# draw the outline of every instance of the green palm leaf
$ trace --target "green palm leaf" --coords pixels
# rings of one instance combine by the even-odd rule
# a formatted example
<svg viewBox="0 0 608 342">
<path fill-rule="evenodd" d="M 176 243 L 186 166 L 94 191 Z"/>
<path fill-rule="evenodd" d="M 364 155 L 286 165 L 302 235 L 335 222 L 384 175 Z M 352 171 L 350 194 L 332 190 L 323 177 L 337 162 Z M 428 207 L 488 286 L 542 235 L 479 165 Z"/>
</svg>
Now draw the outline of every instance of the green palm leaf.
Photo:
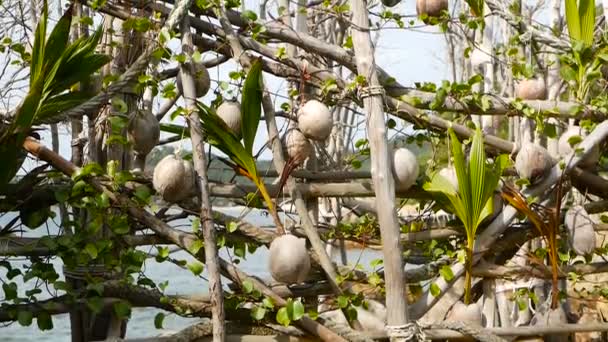
<svg viewBox="0 0 608 342">
<path fill-rule="evenodd" d="M 242 112 L 241 110 L 242 122 L 241 129 L 245 148 L 248 153 L 253 155 L 253 146 L 260 120 L 261 114 L 261 108 L 263 92 L 262 65 L 261 61 L 259 59 L 254 61 L 251 67 L 244 83 L 242 97 Z"/>
</svg>

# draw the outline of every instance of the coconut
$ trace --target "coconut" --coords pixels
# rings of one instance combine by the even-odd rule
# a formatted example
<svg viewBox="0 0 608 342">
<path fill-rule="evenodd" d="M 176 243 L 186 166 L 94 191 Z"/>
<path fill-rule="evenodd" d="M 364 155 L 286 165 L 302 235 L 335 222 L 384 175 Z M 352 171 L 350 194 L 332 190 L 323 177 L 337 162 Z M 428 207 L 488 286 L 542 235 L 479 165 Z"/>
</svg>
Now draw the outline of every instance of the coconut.
<svg viewBox="0 0 608 342">
<path fill-rule="evenodd" d="M 399 148 L 393 151 L 393 158 L 392 169 L 395 180 L 395 183 L 399 189 L 406 190 L 410 188 L 415 182 L 418 176 L 419 168 L 416 156 L 411 151 L 406 148 Z"/>
<path fill-rule="evenodd" d="M 428 18 L 429 17 L 440 17 L 443 11 L 448 10 L 448 0 L 416 0 L 416 10 L 419 17 L 424 15 Z M 426 19 L 423 21 L 426 23 Z"/>
<path fill-rule="evenodd" d="M 145 162 L 146 157 L 154 147 L 158 144 L 160 135 L 160 127 L 158 121 L 151 111 L 147 110 L 138 110 L 131 118 L 129 122 L 127 133 L 128 138 L 132 145 L 134 156 L 135 169 L 144 170 Z"/>
<path fill-rule="evenodd" d="M 518 173 L 521 178 L 526 178 L 533 184 L 540 180 L 550 170 L 553 165 L 553 161 L 549 153 L 545 148 L 533 143 L 524 143 L 516 157 L 515 163 L 515 167 Z"/>
<path fill-rule="evenodd" d="M 306 240 L 290 234 L 286 234 L 274 239 L 270 246 L 270 253 L 269 257 L 270 265 L 270 272 L 272 276 L 276 281 L 287 284 L 302 283 L 306 278 L 311 268 L 310 258 L 306 246 Z"/>
<path fill-rule="evenodd" d="M 195 75 L 194 75 L 196 91 L 196 97 L 198 98 L 202 97 L 207 94 L 211 86 L 209 73 L 203 63 L 194 63 L 194 69 Z M 181 70 L 177 76 L 177 87 L 179 91 L 183 94 L 183 88 L 181 80 Z"/>
<path fill-rule="evenodd" d="M 551 309 L 549 304 L 552 298 L 549 298 L 546 303 L 541 304 L 539 308 L 536 312 L 530 323 L 531 326 L 557 326 L 568 323 L 567 314 L 562 304 L 555 309 Z M 549 335 L 545 335 L 544 341 L 555 342 L 568 342 L 568 334 L 551 334 Z"/>
<path fill-rule="evenodd" d="M 558 143 L 558 152 L 561 157 L 565 157 L 574 152 L 573 147 L 569 144 L 569 139 L 574 136 L 578 136 L 583 137 L 584 133 L 580 126 L 570 126 L 560 137 Z M 598 162 L 600 157 L 600 153 L 599 146 L 595 145 L 589 155 L 582 160 L 579 164 L 581 167 L 586 168 L 592 167 Z"/>
<path fill-rule="evenodd" d="M 450 166 L 451 167 L 446 167 L 441 169 L 438 173 L 440 175 L 446 179 L 453 186 L 456 191 L 459 189 L 458 182 L 457 174 L 455 168 Z"/>
<path fill-rule="evenodd" d="M 467 305 L 460 301 L 455 303 L 450 312 L 446 317 L 446 321 L 457 321 L 466 322 L 467 324 L 474 325 L 481 327 L 482 325 L 482 311 L 480 307 L 477 302 Z"/>
<path fill-rule="evenodd" d="M 283 144 L 285 147 L 287 155 L 290 159 L 293 159 L 294 163 L 299 164 L 303 162 L 311 155 L 313 148 L 309 141 L 305 136 L 299 129 L 295 128 L 290 128 L 286 133 L 283 138 Z"/>
<path fill-rule="evenodd" d="M 307 138 L 320 141 L 325 141 L 330 134 L 333 126 L 332 116 L 327 106 L 316 100 L 309 100 L 298 110 L 298 127 L 300 130 Z"/>
<path fill-rule="evenodd" d="M 157 193 L 159 193 L 166 202 L 178 202 L 187 198 L 193 193 L 196 187 L 195 182 L 195 173 L 190 161 L 184 160 L 175 155 L 169 155 L 164 158 L 155 166 L 153 177 L 153 186 Z"/>
<path fill-rule="evenodd" d="M 543 78 L 535 78 L 533 79 L 528 79 L 522 80 L 518 83 L 516 87 L 516 91 L 517 97 L 526 100 L 542 100 L 546 99 L 547 93 L 545 82 Z"/>
<path fill-rule="evenodd" d="M 583 206 L 578 205 L 570 208 L 565 215 L 564 222 L 569 234 L 569 243 L 572 250 L 579 255 L 587 255 L 594 252 L 596 244 L 596 235 L 594 229 L 594 223 L 589 216 Z"/>
<path fill-rule="evenodd" d="M 396 5 L 402 1 L 400 0 L 381 0 L 382 4 L 387 7 L 392 7 Z"/>
<path fill-rule="evenodd" d="M 239 101 L 226 101 L 219 106 L 216 111 L 217 114 L 237 136 L 241 136 L 241 109 Z"/>
</svg>

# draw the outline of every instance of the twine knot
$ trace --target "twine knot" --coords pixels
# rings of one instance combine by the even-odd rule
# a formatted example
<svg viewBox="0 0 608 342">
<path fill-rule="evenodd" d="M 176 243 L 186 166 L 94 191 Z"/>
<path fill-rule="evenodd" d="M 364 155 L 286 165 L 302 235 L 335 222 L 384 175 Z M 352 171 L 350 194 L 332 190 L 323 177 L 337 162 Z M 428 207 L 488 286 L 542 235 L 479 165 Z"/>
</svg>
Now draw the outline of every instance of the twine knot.
<svg viewBox="0 0 608 342">
<path fill-rule="evenodd" d="M 385 328 L 387 334 L 391 341 L 402 341 L 406 342 L 411 341 L 427 341 L 426 336 L 422 328 L 418 323 L 419 322 L 414 321 L 403 325 L 392 326 L 388 325 Z"/>
<path fill-rule="evenodd" d="M 383 87 L 381 86 L 368 86 L 370 87 L 365 87 L 361 88 L 359 92 L 359 96 L 363 99 L 367 97 L 375 96 L 380 95 L 380 96 L 384 96 L 385 92 Z"/>
</svg>

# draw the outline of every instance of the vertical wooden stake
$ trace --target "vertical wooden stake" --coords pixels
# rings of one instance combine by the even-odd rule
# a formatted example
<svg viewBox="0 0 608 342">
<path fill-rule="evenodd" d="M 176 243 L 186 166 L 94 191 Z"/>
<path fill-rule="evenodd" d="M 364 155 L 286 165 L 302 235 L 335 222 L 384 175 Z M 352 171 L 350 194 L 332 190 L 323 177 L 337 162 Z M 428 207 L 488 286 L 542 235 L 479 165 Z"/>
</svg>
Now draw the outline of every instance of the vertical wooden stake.
<svg viewBox="0 0 608 342">
<path fill-rule="evenodd" d="M 209 286 L 212 306 L 213 342 L 223 342 L 225 338 L 224 323 L 225 317 L 223 301 L 223 295 L 215 235 L 215 231 L 209 195 L 206 161 L 202 128 L 198 115 L 195 102 L 196 94 L 194 75 L 192 62 L 190 57 L 189 62 L 180 66 L 181 77 L 186 107 L 188 114 L 187 120 L 189 125 L 193 150 L 193 160 L 201 195 L 201 205 L 200 218 L 202 223 L 205 255 L 205 262 L 208 272 Z M 193 45 L 188 16 L 186 14 L 182 23 L 182 51 L 191 57 L 193 52 Z"/>
<path fill-rule="evenodd" d="M 387 140 L 387 127 L 385 122 L 384 105 L 382 93 L 376 92 L 375 89 L 381 89 L 376 72 L 374 57 L 374 51 L 369 31 L 369 19 L 365 0 L 351 0 L 353 28 L 352 35 L 358 74 L 365 77 L 367 83 L 366 94 L 363 100 L 365 110 L 367 114 L 367 130 L 371 154 L 371 171 L 376 196 L 377 210 L 383 245 L 385 272 L 387 314 L 387 324 L 392 327 L 406 324 L 408 320 L 404 276 L 404 267 L 402 255 L 402 248 L 399 242 L 399 236 L 400 230 L 395 209 L 395 187 L 391 169 L 390 153 Z"/>
</svg>

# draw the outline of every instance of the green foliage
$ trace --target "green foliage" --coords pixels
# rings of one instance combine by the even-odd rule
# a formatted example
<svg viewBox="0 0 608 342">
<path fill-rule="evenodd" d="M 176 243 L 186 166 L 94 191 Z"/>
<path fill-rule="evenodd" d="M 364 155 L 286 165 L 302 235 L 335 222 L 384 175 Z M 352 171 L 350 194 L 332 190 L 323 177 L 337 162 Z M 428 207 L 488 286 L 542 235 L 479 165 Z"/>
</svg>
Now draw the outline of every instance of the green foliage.
<svg viewBox="0 0 608 342">
<path fill-rule="evenodd" d="M 571 41 L 573 45 L 577 42 L 581 42 L 587 46 L 591 46 L 593 42 L 595 25 L 595 0 L 565 0 L 565 8 L 566 20 Z"/>
<path fill-rule="evenodd" d="M 291 298 L 287 300 L 286 306 L 282 307 L 277 311 L 276 318 L 277 322 L 285 326 L 290 326 L 291 322 L 296 321 L 302 318 L 305 313 L 305 309 L 303 305 L 300 300 L 293 301 Z"/>
<path fill-rule="evenodd" d="M 492 165 L 486 159 L 481 129 L 477 127 L 472 140 L 472 146 L 468 163 L 465 158 L 462 145 L 456 136 L 452 128 L 448 128 L 452 150 L 454 165 L 458 180 L 458 190 L 454 189 L 450 182 L 438 173 L 434 174 L 429 182 L 424 184 L 425 190 L 438 195 L 437 201 L 442 203 L 462 221 L 466 232 L 467 244 L 467 282 L 465 290 L 465 301 L 468 305 L 470 298 L 470 279 L 472 252 L 474 245 L 477 230 L 483 220 L 491 215 L 493 210 L 493 194 L 498 184 L 500 177 L 508 162 L 508 156 L 502 155 L 496 158 Z"/>
<path fill-rule="evenodd" d="M 69 38 L 70 27 L 72 22 L 73 10 L 71 6 L 59 20 L 47 38 L 48 5 L 44 0 L 41 18 L 36 27 L 30 65 L 29 91 L 10 122 L 5 128 L 0 121 L 0 140 L 1 152 L 9 163 L 0 167 L 0 189 L 4 187 L 14 176 L 22 162 L 18 156 L 25 138 L 31 133 L 31 127 L 40 123 L 82 103 L 89 99 L 91 95 L 84 92 L 71 89 L 76 84 L 87 81 L 89 77 L 109 61 L 110 57 L 95 53 L 96 48 L 102 35 L 102 26 L 91 37 L 84 37 L 70 43 Z"/>
</svg>

